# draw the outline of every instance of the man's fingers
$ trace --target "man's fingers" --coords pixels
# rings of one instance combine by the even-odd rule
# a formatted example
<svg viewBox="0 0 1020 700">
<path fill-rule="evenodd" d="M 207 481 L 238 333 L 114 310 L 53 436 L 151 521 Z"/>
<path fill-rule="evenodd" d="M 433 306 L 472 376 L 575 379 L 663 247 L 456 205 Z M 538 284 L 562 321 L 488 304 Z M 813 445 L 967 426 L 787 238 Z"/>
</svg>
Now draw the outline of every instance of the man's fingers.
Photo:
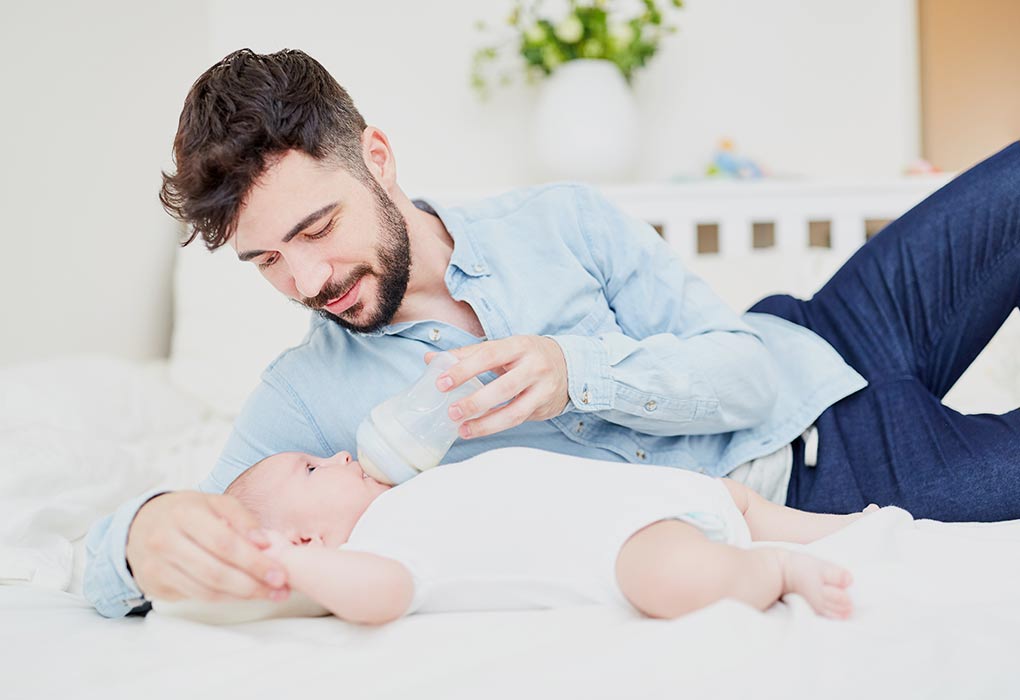
<svg viewBox="0 0 1020 700">
<path fill-rule="evenodd" d="M 223 495 L 209 495 L 207 500 L 212 511 L 227 521 L 239 533 L 249 537 L 249 533 L 260 531 L 261 525 L 256 517 L 233 496 Z"/>
<path fill-rule="evenodd" d="M 161 581 L 170 592 L 162 595 L 155 595 L 156 598 L 167 600 L 178 600 L 185 599 L 192 600 L 215 601 L 229 600 L 229 597 L 206 586 L 196 579 L 188 572 L 176 565 L 168 564 L 161 574 Z"/>
<path fill-rule="evenodd" d="M 260 584 L 278 587 L 286 584 L 284 568 L 261 550 L 244 535 L 240 534 L 234 527 L 214 511 L 197 511 L 188 522 L 182 525 L 182 529 L 189 538 L 218 560 L 240 571 Z M 213 586 L 218 589 L 233 594 L 233 590 L 222 588 L 218 585 Z M 221 496 L 217 498 L 237 500 L 229 496 Z M 238 596 L 246 591 L 237 591 Z M 271 576 L 275 571 L 276 577 Z"/>
<path fill-rule="evenodd" d="M 455 421 L 483 415 L 492 409 L 511 400 L 528 387 L 527 381 L 522 372 L 512 370 L 464 398 L 451 405 L 448 412 L 451 419 Z"/>
<path fill-rule="evenodd" d="M 459 359 L 456 364 L 438 377 L 436 386 L 441 391 L 447 391 L 460 385 L 472 378 L 489 371 L 503 375 L 505 366 L 515 361 L 520 355 L 514 338 L 505 338 L 500 340 L 490 341 L 458 349 L 454 354 Z"/>
<path fill-rule="evenodd" d="M 182 546 L 180 556 L 173 561 L 173 565 L 181 569 L 209 592 L 229 598 L 238 599 L 250 599 L 267 598 L 274 588 L 257 579 L 247 572 L 228 563 L 204 547 L 202 543 L 195 540 L 191 535 L 186 535 L 187 546 Z"/>
<path fill-rule="evenodd" d="M 525 391 L 516 399 L 501 408 L 494 410 L 479 418 L 463 423 L 460 428 L 460 437 L 471 438 L 482 437 L 500 432 L 519 425 L 527 420 L 535 411 L 537 403 L 531 395 L 529 391 Z"/>
</svg>

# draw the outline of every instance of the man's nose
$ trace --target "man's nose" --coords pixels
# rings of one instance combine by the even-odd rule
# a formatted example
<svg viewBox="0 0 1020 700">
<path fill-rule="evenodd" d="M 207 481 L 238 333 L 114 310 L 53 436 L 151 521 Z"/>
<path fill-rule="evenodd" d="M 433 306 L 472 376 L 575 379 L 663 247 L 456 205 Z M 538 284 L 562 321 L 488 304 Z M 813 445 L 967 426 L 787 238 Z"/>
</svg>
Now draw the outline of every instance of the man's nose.
<svg viewBox="0 0 1020 700">
<path fill-rule="evenodd" d="M 332 274 L 331 266 L 325 261 L 313 256 L 298 256 L 291 260 L 290 267 L 296 290 L 302 297 L 312 298 L 318 295 Z"/>
</svg>

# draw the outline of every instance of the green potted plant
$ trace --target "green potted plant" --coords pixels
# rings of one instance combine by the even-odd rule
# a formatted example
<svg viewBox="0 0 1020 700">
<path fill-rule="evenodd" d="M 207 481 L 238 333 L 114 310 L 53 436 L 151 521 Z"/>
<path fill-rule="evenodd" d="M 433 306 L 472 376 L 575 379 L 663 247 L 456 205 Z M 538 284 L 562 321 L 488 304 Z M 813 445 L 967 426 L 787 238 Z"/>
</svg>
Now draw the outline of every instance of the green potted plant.
<svg viewBox="0 0 1020 700">
<path fill-rule="evenodd" d="M 516 0 L 502 30 L 479 21 L 476 26 L 482 32 L 503 35 L 495 42 L 479 48 L 474 55 L 471 76 L 472 87 L 483 97 L 488 96 L 493 82 L 507 84 L 522 67 L 530 79 L 548 77 L 568 62 L 580 60 L 605 60 L 615 65 L 627 83 L 631 82 L 636 70 L 644 66 L 656 53 L 663 37 L 676 31 L 676 26 L 667 22 L 667 13 L 684 7 L 682 0 L 641 0 L 641 12 L 625 15 L 617 0 L 569 0 L 568 11 L 562 16 L 541 14 L 541 0 L 528 1 Z M 499 61 L 509 51 L 521 60 L 497 67 Z"/>
<path fill-rule="evenodd" d="M 630 84 L 635 74 L 656 54 L 664 37 L 676 31 L 666 15 L 682 8 L 682 0 L 645 0 L 623 3 L 613 0 L 570 0 L 558 15 L 543 13 L 540 2 L 517 0 L 502 28 L 478 24 L 481 31 L 501 37 L 475 51 L 470 83 L 483 99 L 490 95 L 493 84 L 506 84 L 522 73 L 529 81 L 541 83 L 532 125 L 533 154 L 544 177 L 601 181 L 620 181 L 629 178 L 639 153 L 640 124 Z"/>
</svg>

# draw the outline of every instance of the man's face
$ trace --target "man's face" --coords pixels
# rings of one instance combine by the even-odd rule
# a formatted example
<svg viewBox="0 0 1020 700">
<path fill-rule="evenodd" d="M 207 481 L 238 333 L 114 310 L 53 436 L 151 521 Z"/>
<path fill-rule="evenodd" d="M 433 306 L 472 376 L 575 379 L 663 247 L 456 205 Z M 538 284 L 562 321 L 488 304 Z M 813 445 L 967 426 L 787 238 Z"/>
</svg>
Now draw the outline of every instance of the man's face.
<svg viewBox="0 0 1020 700">
<path fill-rule="evenodd" d="M 281 292 L 350 330 L 369 333 L 390 323 L 405 295 L 410 272 L 410 251 L 405 220 L 389 196 L 373 180 L 367 184 L 354 177 L 343 167 L 321 162 L 299 151 L 290 151 L 270 166 L 249 193 L 240 211 L 236 231 L 230 240 L 240 259 L 256 264 L 263 275 Z"/>
</svg>

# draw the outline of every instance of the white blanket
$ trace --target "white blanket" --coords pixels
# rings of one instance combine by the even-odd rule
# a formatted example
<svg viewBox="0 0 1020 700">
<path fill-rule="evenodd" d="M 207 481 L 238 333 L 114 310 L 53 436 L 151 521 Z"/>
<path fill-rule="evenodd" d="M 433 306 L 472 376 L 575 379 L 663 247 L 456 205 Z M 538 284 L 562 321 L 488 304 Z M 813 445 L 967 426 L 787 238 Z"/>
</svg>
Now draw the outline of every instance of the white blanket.
<svg viewBox="0 0 1020 700">
<path fill-rule="evenodd" d="M 268 620 L 229 627 L 212 627 L 164 616 L 104 620 L 81 597 L 82 538 L 92 520 L 147 487 L 190 487 L 209 470 L 230 425 L 167 383 L 163 366 L 142 367 L 108 360 L 77 360 L 0 373 L 0 460 L 0 574 L 9 584 L 0 587 L 0 698 L 159 698 L 290 697 L 298 690 L 306 698 L 512 698 L 845 697 L 1006 698 L 1020 693 L 1020 521 L 986 525 L 949 525 L 913 520 L 903 510 L 885 509 L 807 548 L 852 569 L 857 613 L 850 622 L 818 619 L 800 598 L 791 597 L 764 613 L 727 601 L 674 622 L 647 620 L 621 609 L 587 607 L 547 611 L 412 616 L 382 629 L 358 628 L 331 617 Z"/>
<path fill-rule="evenodd" d="M 106 621 L 71 594 L 24 586 L 0 588 L 5 696 L 98 698 L 291 697 L 298 689 L 302 698 L 681 698 L 685 697 L 806 698 L 916 697 L 957 699 L 1016 697 L 1020 674 L 1020 594 L 1018 590 L 1020 521 L 991 525 L 949 525 L 912 520 L 907 513 L 889 507 L 806 549 L 851 567 L 857 579 L 851 588 L 858 610 L 849 622 L 830 621 L 815 616 L 801 598 L 792 595 L 763 614 L 735 602 L 723 602 L 676 621 L 649 620 L 617 608 L 583 607 L 550 611 L 413 616 L 379 629 L 360 628 L 333 618 L 278 619 L 217 628 L 160 615 Z"/>
</svg>

